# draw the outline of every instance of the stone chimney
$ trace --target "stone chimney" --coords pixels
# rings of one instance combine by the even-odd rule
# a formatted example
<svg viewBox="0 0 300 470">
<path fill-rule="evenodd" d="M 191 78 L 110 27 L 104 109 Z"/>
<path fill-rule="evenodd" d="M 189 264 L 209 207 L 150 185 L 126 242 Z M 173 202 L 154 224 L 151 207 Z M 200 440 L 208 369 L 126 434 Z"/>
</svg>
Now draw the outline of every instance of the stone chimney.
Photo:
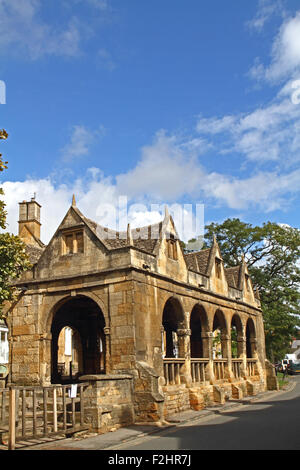
<svg viewBox="0 0 300 470">
<path fill-rule="evenodd" d="M 23 239 L 28 242 L 30 238 L 34 238 L 29 236 L 32 235 L 40 241 L 40 229 L 41 225 L 40 220 L 40 212 L 41 204 L 37 203 L 34 196 L 29 202 L 25 201 L 19 203 L 19 237 Z"/>
</svg>

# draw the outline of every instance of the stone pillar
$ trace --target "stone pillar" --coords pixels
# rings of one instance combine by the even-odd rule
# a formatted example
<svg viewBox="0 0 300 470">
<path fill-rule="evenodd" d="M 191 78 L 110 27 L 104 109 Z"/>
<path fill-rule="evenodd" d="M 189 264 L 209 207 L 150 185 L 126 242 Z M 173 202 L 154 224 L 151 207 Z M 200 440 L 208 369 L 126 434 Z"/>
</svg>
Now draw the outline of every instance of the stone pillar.
<svg viewBox="0 0 300 470">
<path fill-rule="evenodd" d="M 246 337 L 242 334 L 238 334 L 237 339 L 238 358 L 242 359 L 241 371 L 241 375 L 242 377 L 246 377 L 247 373 L 247 363 L 246 344 Z"/>
<path fill-rule="evenodd" d="M 227 363 L 225 366 L 225 377 L 230 379 L 231 375 L 232 366 L 231 349 L 231 343 L 230 336 L 226 333 L 221 333 L 222 354 L 222 358 L 227 359 Z"/>
<path fill-rule="evenodd" d="M 40 383 L 43 387 L 51 384 L 51 367 L 52 369 L 51 344 L 52 337 L 51 333 L 45 333 L 40 335 Z"/>
<path fill-rule="evenodd" d="M 111 357 L 110 353 L 111 349 L 111 334 L 110 327 L 105 327 L 103 331 L 104 331 L 105 339 L 105 374 L 110 374 L 111 368 Z"/>
<path fill-rule="evenodd" d="M 201 335 L 203 343 L 203 353 L 205 357 L 209 359 L 209 362 L 207 367 L 206 368 L 206 380 L 210 382 L 211 383 L 213 383 L 214 378 L 213 367 L 213 333 L 211 332 L 203 332 Z"/>
<path fill-rule="evenodd" d="M 179 357 L 185 359 L 185 363 L 181 370 L 181 381 L 188 384 L 192 383 L 191 370 L 191 360 L 190 343 L 191 329 L 178 329 L 177 332 L 178 337 Z"/>
</svg>

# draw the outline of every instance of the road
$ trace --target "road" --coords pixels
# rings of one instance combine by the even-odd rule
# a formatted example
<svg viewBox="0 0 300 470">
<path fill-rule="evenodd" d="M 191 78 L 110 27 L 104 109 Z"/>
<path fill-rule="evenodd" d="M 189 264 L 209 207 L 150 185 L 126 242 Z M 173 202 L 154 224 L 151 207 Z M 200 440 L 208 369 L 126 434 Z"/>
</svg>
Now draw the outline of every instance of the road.
<svg viewBox="0 0 300 470">
<path fill-rule="evenodd" d="M 288 392 L 275 394 L 268 398 L 246 405 L 199 419 L 190 423 L 185 423 L 154 435 L 141 437 L 132 442 L 111 447 L 108 449 L 129 450 L 252 450 L 300 450 L 300 376 L 292 377 L 293 389 Z"/>
</svg>

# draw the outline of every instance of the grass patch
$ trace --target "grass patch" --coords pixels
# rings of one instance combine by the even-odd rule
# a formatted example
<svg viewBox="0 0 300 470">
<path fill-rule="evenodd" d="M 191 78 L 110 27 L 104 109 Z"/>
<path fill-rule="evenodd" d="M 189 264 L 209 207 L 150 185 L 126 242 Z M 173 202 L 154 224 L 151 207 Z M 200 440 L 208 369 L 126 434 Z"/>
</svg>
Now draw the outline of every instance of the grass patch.
<svg viewBox="0 0 300 470">
<path fill-rule="evenodd" d="M 289 377 L 287 374 L 284 378 L 284 374 L 282 372 L 278 372 L 277 375 L 277 377 L 280 389 L 287 385 L 288 385 L 289 381 Z"/>
</svg>

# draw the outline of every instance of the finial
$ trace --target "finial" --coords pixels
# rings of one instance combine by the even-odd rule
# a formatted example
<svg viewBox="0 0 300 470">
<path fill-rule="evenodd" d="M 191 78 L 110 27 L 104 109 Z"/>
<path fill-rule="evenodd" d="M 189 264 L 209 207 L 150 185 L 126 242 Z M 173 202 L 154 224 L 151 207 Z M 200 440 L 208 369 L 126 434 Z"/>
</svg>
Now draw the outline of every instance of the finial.
<svg viewBox="0 0 300 470">
<path fill-rule="evenodd" d="M 72 207 L 76 207 L 76 203 L 75 196 L 73 193 L 72 202 Z"/>
<path fill-rule="evenodd" d="M 169 212 L 168 207 L 169 206 L 165 205 L 165 220 L 167 217 L 168 219 L 170 215 Z"/>
<path fill-rule="evenodd" d="M 127 240 L 129 243 L 129 245 L 133 245 L 133 240 L 132 236 L 130 223 L 128 223 L 127 230 Z"/>
</svg>

